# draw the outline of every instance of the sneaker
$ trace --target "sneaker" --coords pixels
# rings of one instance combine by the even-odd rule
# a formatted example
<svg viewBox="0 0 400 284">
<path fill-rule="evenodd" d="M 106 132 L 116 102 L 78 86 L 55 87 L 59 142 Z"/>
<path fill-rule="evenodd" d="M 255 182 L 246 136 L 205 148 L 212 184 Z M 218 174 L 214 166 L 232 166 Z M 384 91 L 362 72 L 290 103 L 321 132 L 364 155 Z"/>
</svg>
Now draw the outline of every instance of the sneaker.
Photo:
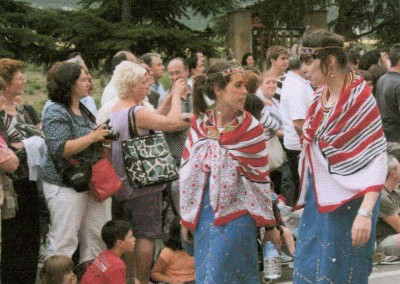
<svg viewBox="0 0 400 284">
<path fill-rule="evenodd" d="M 292 261 L 293 259 L 292 257 L 288 255 L 283 252 L 281 252 L 281 263 L 286 263 Z"/>
</svg>

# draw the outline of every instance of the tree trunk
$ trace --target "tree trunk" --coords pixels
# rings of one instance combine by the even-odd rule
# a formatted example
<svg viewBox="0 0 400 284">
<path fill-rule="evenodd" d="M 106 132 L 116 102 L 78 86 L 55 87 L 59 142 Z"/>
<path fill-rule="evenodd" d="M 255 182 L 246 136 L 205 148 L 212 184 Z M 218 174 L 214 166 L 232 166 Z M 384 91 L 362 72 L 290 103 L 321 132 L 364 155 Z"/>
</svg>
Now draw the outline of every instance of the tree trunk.
<svg viewBox="0 0 400 284">
<path fill-rule="evenodd" d="M 132 0 L 122 0 L 122 9 L 121 22 L 125 24 L 130 24 L 132 18 L 131 14 L 132 4 Z"/>
</svg>

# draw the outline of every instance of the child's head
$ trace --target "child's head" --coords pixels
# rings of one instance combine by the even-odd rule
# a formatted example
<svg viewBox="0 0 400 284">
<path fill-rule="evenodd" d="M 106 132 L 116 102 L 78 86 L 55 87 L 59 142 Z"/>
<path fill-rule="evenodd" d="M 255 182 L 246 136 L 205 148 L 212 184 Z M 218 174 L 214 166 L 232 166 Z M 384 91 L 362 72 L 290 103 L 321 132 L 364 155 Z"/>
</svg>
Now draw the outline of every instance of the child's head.
<svg viewBox="0 0 400 284">
<path fill-rule="evenodd" d="M 135 239 L 132 234 L 132 229 L 130 223 L 126 221 L 120 220 L 111 220 L 106 223 L 103 227 L 101 232 L 101 236 L 108 249 L 112 249 L 118 246 L 121 250 L 122 253 L 129 251 L 133 251 L 135 243 Z"/>
<path fill-rule="evenodd" d="M 71 259 L 65 256 L 59 255 L 54 255 L 47 259 L 44 263 L 42 268 L 40 272 L 40 279 L 42 284 L 77 284 L 77 279 L 73 272 L 74 265 Z"/>
<path fill-rule="evenodd" d="M 170 228 L 169 237 L 165 244 L 165 246 L 173 250 L 182 250 L 183 248 L 181 242 L 180 235 L 180 231 L 181 227 L 180 226 L 179 218 L 176 217 L 173 221 Z"/>
</svg>

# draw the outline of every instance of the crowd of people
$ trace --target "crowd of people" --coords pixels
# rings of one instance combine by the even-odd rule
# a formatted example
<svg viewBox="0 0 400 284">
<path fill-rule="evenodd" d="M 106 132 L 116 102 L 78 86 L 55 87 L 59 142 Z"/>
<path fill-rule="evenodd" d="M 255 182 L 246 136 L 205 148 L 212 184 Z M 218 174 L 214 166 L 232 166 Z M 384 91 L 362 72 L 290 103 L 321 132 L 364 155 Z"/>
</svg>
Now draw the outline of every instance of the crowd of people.
<svg viewBox="0 0 400 284">
<path fill-rule="evenodd" d="M 298 49 L 272 45 L 267 51 L 268 71 L 260 73 L 250 52 L 244 55 L 240 66 L 236 61 L 221 60 L 209 66 L 203 52 L 194 52 L 189 58 L 173 57 L 165 67 L 161 55 L 150 52 L 138 57 L 126 50 L 119 51 L 112 59 L 113 74 L 102 95 L 99 109 L 91 95 L 92 85 L 90 72 L 79 52 L 72 54 L 64 61 L 53 63 L 47 74 L 48 99 L 40 115 L 22 98 L 25 83 L 24 62 L 9 58 L 0 58 L 0 176 L 1 218 L 1 283 L 36 283 L 40 245 L 45 243 L 44 264 L 39 274 L 41 283 L 150 283 L 259 283 L 260 259 L 259 248 L 269 240 L 279 249 L 282 259 L 294 257 L 293 283 L 367 283 L 374 259 L 400 255 L 400 162 L 400 43 L 387 50 L 362 52 L 345 50 L 343 37 L 323 29 L 305 32 Z M 162 132 L 174 163 L 180 168 L 178 181 L 157 183 L 141 187 L 133 186 L 127 174 L 123 144 L 133 136 L 144 137 Z M 109 159 L 123 185 L 115 195 L 101 202 L 94 198 L 90 190 L 78 190 L 69 183 L 65 173 L 78 165 L 92 165 L 104 157 Z M 294 225 L 284 218 L 282 208 L 292 208 L 301 219 Z M 49 212 L 48 233 L 41 229 L 40 214 Z M 85 262 L 86 271 L 76 279 L 74 266 Z M 167 91 L 160 81 L 166 72 L 172 86 Z M 165 247 L 161 250 L 154 244 L 164 235 Z M 175 216 L 171 222 L 164 216 L 172 211 Z"/>
</svg>

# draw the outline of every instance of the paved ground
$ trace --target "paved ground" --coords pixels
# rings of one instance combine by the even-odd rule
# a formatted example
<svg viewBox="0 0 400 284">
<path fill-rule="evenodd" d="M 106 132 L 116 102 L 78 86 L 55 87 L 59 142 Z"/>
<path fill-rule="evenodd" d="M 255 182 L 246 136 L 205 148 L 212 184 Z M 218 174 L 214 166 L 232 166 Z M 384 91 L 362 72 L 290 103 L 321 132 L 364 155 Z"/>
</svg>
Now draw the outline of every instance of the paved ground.
<svg viewBox="0 0 400 284">
<path fill-rule="evenodd" d="M 375 265 L 371 274 L 369 278 L 369 284 L 395 284 L 400 283 L 400 264 L 394 264 L 390 265 Z M 292 269 L 288 267 L 283 269 L 282 277 L 278 280 L 274 280 L 274 281 L 270 283 L 273 283 L 285 284 L 294 283 L 291 281 Z"/>
</svg>

